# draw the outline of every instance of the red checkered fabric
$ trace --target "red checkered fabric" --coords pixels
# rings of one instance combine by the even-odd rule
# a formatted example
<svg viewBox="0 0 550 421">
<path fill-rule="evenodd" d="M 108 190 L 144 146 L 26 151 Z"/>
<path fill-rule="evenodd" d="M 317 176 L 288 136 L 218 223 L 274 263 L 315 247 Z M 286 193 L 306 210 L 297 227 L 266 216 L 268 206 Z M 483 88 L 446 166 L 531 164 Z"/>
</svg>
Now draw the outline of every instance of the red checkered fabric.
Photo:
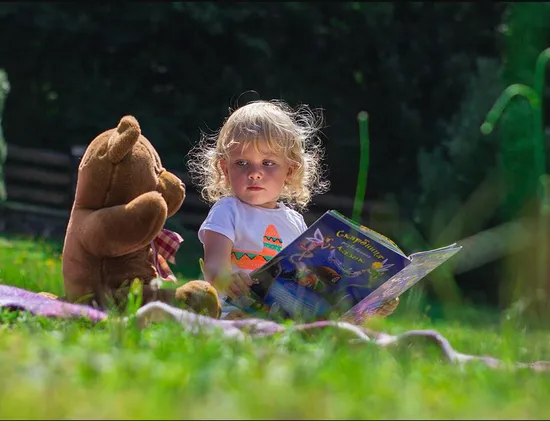
<svg viewBox="0 0 550 421">
<path fill-rule="evenodd" d="M 181 244 L 184 240 L 178 233 L 165 229 L 163 229 L 152 243 L 153 253 L 158 274 L 163 280 L 178 281 L 170 268 L 168 262 L 174 264 L 175 262 L 175 255 Z"/>
</svg>

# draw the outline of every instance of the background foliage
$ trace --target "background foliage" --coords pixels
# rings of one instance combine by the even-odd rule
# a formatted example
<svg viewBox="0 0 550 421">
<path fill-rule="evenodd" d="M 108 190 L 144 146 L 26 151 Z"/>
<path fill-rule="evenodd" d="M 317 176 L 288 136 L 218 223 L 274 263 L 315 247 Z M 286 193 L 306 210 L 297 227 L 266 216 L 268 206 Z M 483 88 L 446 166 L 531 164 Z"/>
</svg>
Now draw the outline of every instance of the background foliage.
<svg viewBox="0 0 550 421">
<path fill-rule="evenodd" d="M 255 98 L 282 98 L 293 104 L 304 103 L 325 109 L 326 127 L 325 131 L 331 180 L 343 194 L 353 194 L 355 188 L 357 140 L 356 116 L 359 110 L 369 111 L 373 161 L 369 181 L 370 197 L 412 188 L 419 172 L 416 157 L 421 148 L 433 149 L 446 135 L 447 121 L 458 111 L 480 57 L 498 58 L 497 30 L 503 8 L 502 4 L 376 3 L 231 3 L 152 3 L 87 5 L 66 3 L 31 4 L 5 3 L 0 6 L 0 26 L 4 42 L 0 43 L 0 64 L 7 70 L 12 86 L 4 121 L 7 139 L 17 144 L 60 148 L 89 142 L 99 132 L 116 124 L 121 114 L 132 113 L 138 117 L 147 136 L 155 142 L 170 165 L 182 168 L 184 156 L 203 130 L 218 129 L 231 107 Z"/>
</svg>

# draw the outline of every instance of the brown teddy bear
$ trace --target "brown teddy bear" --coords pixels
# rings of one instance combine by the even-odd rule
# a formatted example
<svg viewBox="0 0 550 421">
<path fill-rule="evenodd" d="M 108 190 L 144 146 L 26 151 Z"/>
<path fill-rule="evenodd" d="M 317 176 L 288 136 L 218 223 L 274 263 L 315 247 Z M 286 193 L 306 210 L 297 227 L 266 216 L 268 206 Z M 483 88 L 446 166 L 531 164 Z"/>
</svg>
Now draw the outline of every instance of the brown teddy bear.
<svg viewBox="0 0 550 421">
<path fill-rule="evenodd" d="M 166 261 L 173 261 L 173 256 L 182 240 L 178 234 L 162 229 L 167 219 L 178 211 L 185 198 L 185 187 L 180 179 L 163 168 L 159 155 L 149 141 L 142 135 L 138 121 L 132 116 L 125 116 L 120 121 L 117 128 L 108 130 L 98 135 L 88 146 L 79 165 L 75 197 L 65 238 L 62 257 L 63 278 L 66 298 L 69 302 L 92 303 L 104 308 L 113 303 L 120 308 L 124 307 L 133 281 L 138 278 L 143 290 L 142 305 L 157 300 L 173 305 L 183 305 L 196 312 L 219 318 L 221 313 L 221 306 L 215 289 L 206 281 L 191 281 L 176 289 L 160 289 L 158 283 L 161 278 L 175 280 Z"/>
</svg>

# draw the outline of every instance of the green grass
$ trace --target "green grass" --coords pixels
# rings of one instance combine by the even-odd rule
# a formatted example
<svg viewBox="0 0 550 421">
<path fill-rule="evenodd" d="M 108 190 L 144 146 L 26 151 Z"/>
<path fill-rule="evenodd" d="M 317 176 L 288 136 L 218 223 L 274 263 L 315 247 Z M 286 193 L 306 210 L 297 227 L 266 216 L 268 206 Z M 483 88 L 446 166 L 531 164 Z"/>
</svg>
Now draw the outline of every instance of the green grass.
<svg viewBox="0 0 550 421">
<path fill-rule="evenodd" d="M 173 323 L 158 324 L 139 330 L 110 321 L 94 325 L 85 321 L 54 320 L 31 316 L 27 312 L 0 312 L 0 418 L 38 419 L 91 418 L 195 419 L 200 418 L 310 419 L 315 418 L 379 419 L 406 418 L 544 419 L 550 417 L 550 374 L 539 374 L 526 371 L 495 371 L 477 363 L 463 368 L 444 363 L 430 352 L 382 350 L 369 345 L 347 345 L 334 341 L 329 334 L 309 343 L 300 337 L 284 334 L 271 338 L 238 342 L 223 340 L 220 336 L 190 335 Z M 371 327 L 395 334 L 413 328 L 438 329 L 458 351 L 479 355 L 489 355 L 509 361 L 529 361 L 550 359 L 550 332 L 528 331 L 517 320 L 501 323 L 497 317 L 474 309 L 458 312 L 455 317 L 433 321 L 418 312 L 409 311 L 405 301 L 389 319 L 370 322 Z M 61 245 L 34 240 L 0 238 L 0 282 L 36 291 L 62 293 L 60 255 Z M 195 277 L 194 256 L 187 261 L 185 276 Z"/>
</svg>

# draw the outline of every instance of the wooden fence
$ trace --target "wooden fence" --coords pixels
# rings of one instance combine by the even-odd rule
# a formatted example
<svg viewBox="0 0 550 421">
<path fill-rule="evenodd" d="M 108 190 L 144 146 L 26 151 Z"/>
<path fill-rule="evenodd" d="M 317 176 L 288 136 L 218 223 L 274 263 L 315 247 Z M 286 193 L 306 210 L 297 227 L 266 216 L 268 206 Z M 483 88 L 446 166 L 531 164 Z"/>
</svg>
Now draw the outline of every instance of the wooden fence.
<svg viewBox="0 0 550 421">
<path fill-rule="evenodd" d="M 24 230 L 20 226 L 24 218 L 35 217 L 31 228 L 25 227 L 25 231 L 34 230 L 36 235 L 47 233 L 62 236 L 66 227 L 74 195 L 78 162 L 84 151 L 85 146 L 76 146 L 65 152 L 21 147 L 8 144 L 8 155 L 5 167 L 6 187 L 8 199 L 0 208 L 0 231 L 12 231 Z M 169 169 L 182 179 L 187 187 L 187 197 L 181 208 L 171 219 L 177 224 L 196 231 L 208 213 L 209 206 L 200 196 L 187 173 Z M 347 216 L 351 216 L 353 205 L 353 198 L 331 194 L 315 196 L 304 217 L 307 223 L 311 224 L 327 210 L 336 209 Z M 389 203 L 378 201 L 364 202 L 363 221 L 366 225 L 376 220 L 376 226 L 394 221 L 397 217 L 397 209 Z M 49 226 L 35 228 L 41 222 Z M 50 224 L 58 224 L 57 229 L 51 229 Z"/>
</svg>

